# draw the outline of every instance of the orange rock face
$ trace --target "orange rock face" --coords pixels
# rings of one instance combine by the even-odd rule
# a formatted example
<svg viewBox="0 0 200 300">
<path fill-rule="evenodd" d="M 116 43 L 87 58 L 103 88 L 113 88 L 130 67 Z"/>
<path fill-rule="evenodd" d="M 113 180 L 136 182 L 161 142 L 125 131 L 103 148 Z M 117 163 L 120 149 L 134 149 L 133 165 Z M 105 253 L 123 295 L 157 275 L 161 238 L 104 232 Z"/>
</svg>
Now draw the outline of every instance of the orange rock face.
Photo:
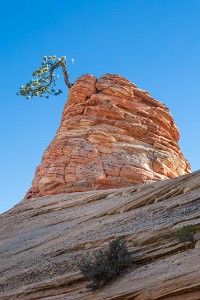
<svg viewBox="0 0 200 300">
<path fill-rule="evenodd" d="M 107 74 L 97 79 L 88 73 L 78 79 L 70 90 L 69 96 L 63 112 L 61 124 L 54 139 L 44 153 L 41 165 L 37 168 L 31 189 L 26 193 L 26 198 L 63 193 L 122 187 L 134 184 L 177 177 L 190 172 L 190 165 L 183 155 L 178 145 L 179 132 L 167 107 L 160 102 L 153 99 L 148 92 L 138 89 L 133 83 L 118 75 Z"/>
</svg>

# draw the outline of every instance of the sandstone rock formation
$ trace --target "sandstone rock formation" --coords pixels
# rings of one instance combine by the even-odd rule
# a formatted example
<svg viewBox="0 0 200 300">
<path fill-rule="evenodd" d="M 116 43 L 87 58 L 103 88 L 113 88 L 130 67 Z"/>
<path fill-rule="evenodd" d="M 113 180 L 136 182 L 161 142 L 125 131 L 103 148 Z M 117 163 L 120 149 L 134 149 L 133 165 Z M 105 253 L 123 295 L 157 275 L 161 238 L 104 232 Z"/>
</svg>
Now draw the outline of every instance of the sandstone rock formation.
<svg viewBox="0 0 200 300">
<path fill-rule="evenodd" d="M 12 209 L 0 216 L 0 300 L 32 300 L 36 299 L 47 300 L 121 300 L 125 299 L 144 300 L 158 299 L 175 300 L 194 300 L 200 299 L 200 178 L 200 171 L 172 179 L 151 183 L 146 183 L 119 189 L 71 193 L 24 200 Z M 94 292 L 87 289 L 84 279 L 77 267 L 79 260 L 84 256 L 104 246 L 116 236 L 124 236 L 137 266 L 130 269 L 110 285 Z M 194 243 L 178 241 L 175 235 L 176 230 L 187 224 L 193 224 L 197 230 Z"/>
<path fill-rule="evenodd" d="M 79 78 L 70 90 L 68 100 L 63 112 L 61 124 L 54 139 L 43 155 L 42 162 L 37 169 L 31 188 L 27 193 L 26 198 L 70 192 L 113 188 L 126 186 L 143 182 L 173 178 L 190 172 L 190 165 L 183 155 L 178 145 L 179 132 L 167 107 L 150 96 L 148 92 L 139 89 L 131 82 L 120 76 L 107 74 L 97 79 L 93 76 L 88 74 Z"/>
</svg>

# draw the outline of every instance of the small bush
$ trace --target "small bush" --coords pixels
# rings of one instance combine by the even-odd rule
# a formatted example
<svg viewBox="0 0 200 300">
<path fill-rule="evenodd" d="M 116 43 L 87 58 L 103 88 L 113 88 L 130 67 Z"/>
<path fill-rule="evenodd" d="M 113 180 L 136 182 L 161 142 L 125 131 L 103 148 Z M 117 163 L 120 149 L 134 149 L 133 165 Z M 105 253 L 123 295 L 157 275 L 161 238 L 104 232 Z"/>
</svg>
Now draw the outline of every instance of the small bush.
<svg viewBox="0 0 200 300">
<path fill-rule="evenodd" d="M 192 241 L 191 242 L 194 240 L 194 235 L 196 232 L 196 230 L 194 226 L 192 225 L 184 225 L 183 227 L 179 229 L 176 233 L 176 235 L 179 239 L 180 242 Z"/>
<path fill-rule="evenodd" d="M 98 250 L 90 259 L 86 258 L 82 259 L 81 263 L 79 264 L 79 268 L 85 277 L 85 279 L 90 283 L 86 286 L 94 290 L 95 290 L 104 286 L 113 280 L 121 274 L 126 268 L 132 264 L 132 261 L 130 253 L 128 250 L 124 240 L 121 238 L 117 238 L 109 243 L 108 247 L 103 250 Z"/>
</svg>

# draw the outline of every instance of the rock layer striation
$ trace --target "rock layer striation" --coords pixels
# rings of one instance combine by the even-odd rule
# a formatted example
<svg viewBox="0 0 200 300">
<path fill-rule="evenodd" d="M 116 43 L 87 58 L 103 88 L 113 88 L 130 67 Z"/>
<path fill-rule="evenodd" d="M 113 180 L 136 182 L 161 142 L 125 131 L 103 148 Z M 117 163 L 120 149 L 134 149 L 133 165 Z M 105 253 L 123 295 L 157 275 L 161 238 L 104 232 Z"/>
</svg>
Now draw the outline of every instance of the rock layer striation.
<svg viewBox="0 0 200 300">
<path fill-rule="evenodd" d="M 134 186 L 117 189 L 70 193 L 48 196 L 22 201 L 12 209 L 0 216 L 0 300 L 7 300 L 17 299 L 22 300 L 131 300 L 200 300 L 200 171 L 164 181 L 134 185 Z M 93 292 L 86 288 L 86 283 L 78 267 L 80 260 L 85 257 L 108 245 L 109 242 L 118 236 L 124 237 L 135 264 L 110 285 Z M 177 230 L 183 227 L 183 225 L 193 225 L 196 229 L 193 242 L 180 242 L 176 235 Z"/>
<path fill-rule="evenodd" d="M 107 74 L 97 79 L 88 73 L 78 79 L 70 90 L 67 102 L 64 109 L 60 126 L 53 141 L 46 150 L 43 156 L 41 165 L 37 168 L 31 189 L 26 193 L 26 198 L 70 192 L 116 188 L 144 182 L 173 178 L 190 172 L 190 165 L 183 155 L 178 145 L 179 132 L 167 107 L 160 102 L 153 99 L 148 92 L 138 89 L 133 83 L 118 75 Z"/>
</svg>

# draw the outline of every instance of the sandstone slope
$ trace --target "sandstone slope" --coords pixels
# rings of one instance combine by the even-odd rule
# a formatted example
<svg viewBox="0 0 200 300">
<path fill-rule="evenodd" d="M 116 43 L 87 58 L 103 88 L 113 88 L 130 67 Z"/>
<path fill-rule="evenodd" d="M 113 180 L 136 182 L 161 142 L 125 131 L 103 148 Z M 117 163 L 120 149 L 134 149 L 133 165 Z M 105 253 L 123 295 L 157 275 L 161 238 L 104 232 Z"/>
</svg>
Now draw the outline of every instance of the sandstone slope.
<svg viewBox="0 0 200 300">
<path fill-rule="evenodd" d="M 141 90 L 128 80 L 118 75 L 105 74 L 98 79 L 88 73 L 78 79 L 70 90 L 68 100 L 63 112 L 61 124 L 54 139 L 45 152 L 43 156 L 41 165 L 37 168 L 31 189 L 27 193 L 26 198 L 70 192 L 115 188 L 146 182 L 177 177 L 190 172 L 190 167 L 188 162 L 184 157 L 178 145 L 179 132 L 167 107 L 160 102 L 153 99 L 148 92 Z"/>
<path fill-rule="evenodd" d="M 124 188 L 109 190 L 103 190 L 46 196 L 39 198 L 22 201 L 12 209 L 0 216 L 0 258 L 1 262 L 0 271 L 0 299 L 5 300 L 18 299 L 23 300 L 44 299 L 61 300 L 65 299 L 72 300 L 78 299 L 87 300 L 117 300 L 128 299 L 141 300 L 154 299 L 191 300 L 200 299 L 200 227 L 200 171 L 176 178 L 152 183 L 146 183 Z M 116 236 L 124 236 L 134 259 L 138 264 L 137 268 L 131 268 L 122 276 L 110 285 L 96 292 L 92 292 L 85 288 L 86 284 L 77 267 L 78 261 L 84 256 L 105 245 Z M 195 243 L 180 243 L 173 234 L 185 224 L 192 224 L 196 226 Z"/>
</svg>

